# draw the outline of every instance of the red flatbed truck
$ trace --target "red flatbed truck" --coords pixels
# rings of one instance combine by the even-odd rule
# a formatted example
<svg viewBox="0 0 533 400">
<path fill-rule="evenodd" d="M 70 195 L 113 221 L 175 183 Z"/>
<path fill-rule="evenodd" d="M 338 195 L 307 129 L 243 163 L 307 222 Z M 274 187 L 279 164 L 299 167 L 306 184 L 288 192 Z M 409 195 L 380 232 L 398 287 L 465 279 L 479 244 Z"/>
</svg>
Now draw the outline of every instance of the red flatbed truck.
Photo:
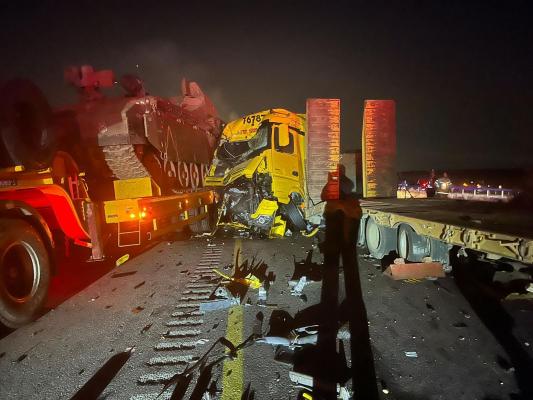
<svg viewBox="0 0 533 400">
<path fill-rule="evenodd" d="M 87 248 L 90 261 L 103 261 L 110 242 L 119 247 L 138 246 L 174 231 L 178 231 L 188 226 L 194 232 L 209 231 L 214 201 L 214 192 L 205 189 L 177 194 L 162 196 L 158 187 L 149 177 L 114 181 L 115 197 L 107 201 L 92 201 L 83 174 L 78 171 L 75 162 L 66 154 L 58 154 L 51 167 L 41 170 L 25 170 L 22 166 L 0 169 L 0 323 L 11 328 L 19 327 L 33 320 L 46 301 L 51 276 L 57 272 L 56 259 L 58 252 L 58 238 L 63 237 L 65 243 Z M 115 234 L 115 240 L 109 240 Z"/>
</svg>

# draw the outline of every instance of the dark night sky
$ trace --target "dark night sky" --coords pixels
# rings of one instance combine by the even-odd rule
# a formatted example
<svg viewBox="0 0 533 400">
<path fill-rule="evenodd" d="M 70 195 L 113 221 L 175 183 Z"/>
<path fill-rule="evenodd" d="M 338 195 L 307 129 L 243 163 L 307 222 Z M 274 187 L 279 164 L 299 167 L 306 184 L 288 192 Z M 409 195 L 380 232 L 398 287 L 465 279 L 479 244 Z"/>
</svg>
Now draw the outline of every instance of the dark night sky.
<svg viewBox="0 0 533 400">
<path fill-rule="evenodd" d="M 68 65 L 91 64 L 100 69 L 112 68 L 119 75 L 130 72 L 139 73 L 151 93 L 164 96 L 176 95 L 181 77 L 197 80 L 219 109 L 225 120 L 270 107 L 282 107 L 304 113 L 306 97 L 337 97 L 342 99 L 342 149 L 360 148 L 363 99 L 393 98 L 397 103 L 399 170 L 533 166 L 533 7 L 524 2 L 412 1 L 380 2 L 376 1 L 350 2 L 323 1 L 201 2 L 197 5 L 183 5 L 181 1 L 166 2 L 156 1 L 91 2 L 77 0 L 36 5 L 31 2 L 1 1 L 2 13 L 0 20 L 2 55 L 0 63 L 0 81 L 19 76 L 31 79 L 41 87 L 53 105 L 60 105 L 75 100 L 74 92 L 62 80 L 62 69 Z"/>
</svg>

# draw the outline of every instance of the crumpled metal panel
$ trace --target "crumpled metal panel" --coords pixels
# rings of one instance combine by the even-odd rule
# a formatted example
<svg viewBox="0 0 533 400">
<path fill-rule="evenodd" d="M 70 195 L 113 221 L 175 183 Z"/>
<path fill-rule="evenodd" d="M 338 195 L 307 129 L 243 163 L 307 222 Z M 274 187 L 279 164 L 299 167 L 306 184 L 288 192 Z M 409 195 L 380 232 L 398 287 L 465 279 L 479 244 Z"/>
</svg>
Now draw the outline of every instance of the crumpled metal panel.
<svg viewBox="0 0 533 400">
<path fill-rule="evenodd" d="M 364 107 L 362 138 L 362 143 L 363 155 L 362 159 L 363 179 L 363 197 L 391 197 L 396 196 L 397 183 L 396 160 L 396 121 L 395 104 L 394 100 L 365 100 Z"/>
<path fill-rule="evenodd" d="M 336 171 L 340 158 L 340 99 L 307 99 L 307 131 L 306 135 L 307 145 L 306 176 L 307 180 L 308 200 L 307 206 L 308 210 L 308 217 L 313 215 L 322 214 L 324 207 L 324 203 L 318 204 L 321 200 L 321 193 L 328 180 L 328 172 Z"/>
</svg>

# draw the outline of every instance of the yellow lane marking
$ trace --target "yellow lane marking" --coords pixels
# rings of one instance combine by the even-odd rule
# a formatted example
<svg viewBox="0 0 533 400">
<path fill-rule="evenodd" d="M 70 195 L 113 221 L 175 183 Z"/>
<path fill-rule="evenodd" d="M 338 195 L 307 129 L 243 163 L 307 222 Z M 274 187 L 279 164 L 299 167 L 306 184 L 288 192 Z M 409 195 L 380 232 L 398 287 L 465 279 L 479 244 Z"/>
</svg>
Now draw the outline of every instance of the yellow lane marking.
<svg viewBox="0 0 533 400">
<path fill-rule="evenodd" d="M 222 400 L 231 400 L 240 399 L 242 396 L 244 376 L 243 377 L 244 357 L 243 351 L 238 351 L 236 359 L 226 359 L 223 366 L 223 383 Z M 226 337 L 229 341 L 236 345 L 242 343 L 243 339 L 243 326 L 244 308 L 239 305 L 230 309 L 228 316 L 228 321 Z"/>
<path fill-rule="evenodd" d="M 240 351 L 235 359 L 226 359 L 223 366 L 223 375 L 222 380 L 223 386 L 221 400 L 233 400 L 242 398 L 244 375 L 243 377 L 244 358 L 243 351 Z M 244 311 L 243 307 L 239 305 L 231 308 L 228 314 L 226 338 L 235 345 L 242 343 L 243 339 L 243 323 Z M 242 243 L 240 239 L 236 239 L 234 249 L 234 266 L 239 265 Z"/>
</svg>

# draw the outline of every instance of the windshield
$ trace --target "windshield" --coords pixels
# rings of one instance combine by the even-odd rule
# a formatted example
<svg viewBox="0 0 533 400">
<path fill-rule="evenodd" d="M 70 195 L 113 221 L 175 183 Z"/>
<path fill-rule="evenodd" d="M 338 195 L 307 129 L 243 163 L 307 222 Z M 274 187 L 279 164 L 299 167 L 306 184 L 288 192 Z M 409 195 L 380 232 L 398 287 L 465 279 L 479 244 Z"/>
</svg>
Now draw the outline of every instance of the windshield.
<svg viewBox="0 0 533 400">
<path fill-rule="evenodd" d="M 231 142 L 227 141 L 222 143 L 217 152 L 217 158 L 225 164 L 228 165 L 234 165 L 246 159 L 256 155 L 256 154 L 264 149 L 269 147 L 269 125 L 265 124 L 260 127 L 254 137 L 248 140 L 236 142 Z"/>
</svg>

